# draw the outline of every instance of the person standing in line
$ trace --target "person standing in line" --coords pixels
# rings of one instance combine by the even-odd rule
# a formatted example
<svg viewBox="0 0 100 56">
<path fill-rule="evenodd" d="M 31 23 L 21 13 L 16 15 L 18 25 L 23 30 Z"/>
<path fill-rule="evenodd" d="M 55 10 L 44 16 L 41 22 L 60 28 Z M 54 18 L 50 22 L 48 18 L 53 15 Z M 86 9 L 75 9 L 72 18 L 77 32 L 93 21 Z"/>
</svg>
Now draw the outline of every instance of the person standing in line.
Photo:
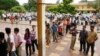
<svg viewBox="0 0 100 56">
<path fill-rule="evenodd" d="M 27 28 L 25 29 L 25 35 L 24 35 L 24 38 L 26 42 L 25 48 L 26 47 L 26 56 L 31 56 L 31 35 L 30 35 L 30 31 L 29 28 Z M 28 50 L 28 49 L 30 49 Z M 29 51 L 29 52 L 28 52 Z"/>
<path fill-rule="evenodd" d="M 72 50 L 74 50 L 74 46 L 76 41 L 77 32 L 78 33 L 76 29 L 76 26 L 73 26 L 70 32 L 71 36 L 72 35 L 71 39 L 71 43 L 70 48 Z"/>
<path fill-rule="evenodd" d="M 17 56 L 21 56 L 21 45 L 23 42 L 21 35 L 19 33 L 19 28 L 14 28 L 14 37 L 15 41 L 16 51 Z"/>
<path fill-rule="evenodd" d="M 90 26 L 90 30 L 92 30 L 88 33 L 87 44 L 86 56 L 88 55 L 89 49 L 91 46 L 91 56 L 94 56 L 94 53 L 95 41 L 98 39 L 97 34 L 94 30 L 94 26 Z"/>
<path fill-rule="evenodd" d="M 63 27 L 60 22 L 58 25 L 58 35 L 60 38 L 61 40 L 62 38 L 63 34 L 63 30 L 62 27 Z"/>
<path fill-rule="evenodd" d="M 2 32 L 0 32 L 0 55 L 5 56 L 7 56 L 7 43 L 5 39 L 4 33 Z"/>
<path fill-rule="evenodd" d="M 64 29 L 63 30 L 64 34 L 63 34 L 65 37 L 66 33 L 66 29 L 67 21 L 65 17 L 63 17 L 63 21 Z"/>
<path fill-rule="evenodd" d="M 7 35 L 7 39 L 6 37 L 7 41 L 7 47 L 8 45 L 7 49 L 9 56 L 16 56 L 15 49 L 16 51 L 15 44 L 14 37 L 11 33 L 11 28 L 5 28 L 5 29 Z"/>
<path fill-rule="evenodd" d="M 53 42 L 58 42 L 57 37 L 57 32 L 58 28 L 55 22 L 54 21 L 52 26 L 53 38 Z"/>
<path fill-rule="evenodd" d="M 85 54 L 86 50 L 86 41 L 88 34 L 88 32 L 86 30 L 86 26 L 83 26 L 83 30 L 81 30 L 79 36 L 80 46 L 80 50 L 79 51 L 81 52 L 83 48 Z"/>
<path fill-rule="evenodd" d="M 66 35 L 70 29 L 70 21 L 71 20 L 67 19 L 66 31 Z"/>
<path fill-rule="evenodd" d="M 51 38 L 51 33 L 50 24 L 47 24 L 46 27 L 46 45 L 48 45 L 49 47 L 49 45 L 51 41 L 50 42 Z"/>
<path fill-rule="evenodd" d="M 32 25 L 32 31 L 31 31 L 31 43 L 32 43 L 32 49 L 34 54 L 35 53 L 35 46 L 37 47 L 37 50 L 38 50 L 38 43 L 37 44 L 36 29 L 35 30 L 36 26 L 35 25 Z M 35 45 L 35 46 L 34 45 Z"/>
</svg>

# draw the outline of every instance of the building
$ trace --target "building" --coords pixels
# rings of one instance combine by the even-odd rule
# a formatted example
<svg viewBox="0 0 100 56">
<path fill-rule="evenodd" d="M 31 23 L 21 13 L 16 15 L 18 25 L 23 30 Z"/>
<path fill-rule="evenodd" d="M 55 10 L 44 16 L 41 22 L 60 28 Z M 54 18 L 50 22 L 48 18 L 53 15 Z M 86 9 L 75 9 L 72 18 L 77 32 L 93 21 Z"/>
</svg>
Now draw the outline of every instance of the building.
<svg viewBox="0 0 100 56">
<path fill-rule="evenodd" d="M 91 6 L 89 6 L 88 2 L 92 2 L 91 1 L 83 0 L 81 1 L 80 2 L 76 4 L 71 4 L 75 6 L 75 7 L 78 12 L 95 12 L 97 10 L 95 9 Z"/>
</svg>

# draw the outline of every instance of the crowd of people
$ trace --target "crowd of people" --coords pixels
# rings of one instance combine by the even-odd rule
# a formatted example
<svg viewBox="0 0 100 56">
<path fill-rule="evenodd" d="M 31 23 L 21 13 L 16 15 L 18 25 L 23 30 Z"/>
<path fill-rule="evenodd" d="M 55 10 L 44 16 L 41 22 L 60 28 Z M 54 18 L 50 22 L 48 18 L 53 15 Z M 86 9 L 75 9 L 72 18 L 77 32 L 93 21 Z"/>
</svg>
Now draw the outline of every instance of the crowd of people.
<svg viewBox="0 0 100 56">
<path fill-rule="evenodd" d="M 91 46 L 91 56 L 95 55 L 94 54 L 94 51 L 95 41 L 98 39 L 97 34 L 94 30 L 95 26 L 96 28 L 97 23 L 95 15 L 94 15 L 90 17 L 83 17 L 82 13 L 81 15 L 80 13 L 79 16 L 75 17 L 77 16 L 69 16 L 63 15 L 57 14 L 59 15 L 54 15 L 56 16 L 52 15 L 50 16 L 46 15 L 47 18 L 51 20 L 50 21 L 48 24 L 48 22 L 44 22 L 46 23 L 46 27 L 45 31 L 46 35 L 46 45 L 49 46 L 51 42 L 51 40 L 54 42 L 59 43 L 59 40 L 62 40 L 63 37 L 67 37 L 66 34 L 70 33 L 72 37 L 71 38 L 70 50 L 74 50 L 74 46 L 76 42 L 77 35 L 79 32 L 79 36 L 78 40 L 80 41 L 80 50 L 78 51 L 85 53 L 83 54 L 88 55 L 89 49 Z M 24 37 L 22 37 L 19 31 L 21 30 L 18 28 L 14 28 L 14 33 L 13 31 L 14 35 L 13 33 L 12 35 L 11 28 L 5 28 L 5 32 L 7 33 L 1 32 L 0 33 L 0 54 L 4 56 L 21 56 L 21 46 L 23 42 L 23 38 L 25 41 L 25 46 L 26 52 L 26 56 L 31 56 L 33 51 L 34 54 L 36 50 L 35 49 L 35 45 L 37 50 L 38 50 L 38 46 L 35 28 L 37 27 L 34 25 L 32 25 L 32 29 L 31 32 L 29 28 L 24 29 L 26 30 L 25 31 Z M 15 15 L 13 18 L 13 14 L 11 17 L 9 17 L 11 20 L 12 25 L 13 24 L 13 20 L 11 19 L 14 19 L 15 17 L 16 20 L 20 18 L 19 17 Z M 81 29 L 80 32 L 77 30 L 77 27 L 80 25 L 84 26 L 83 27 L 82 31 Z M 87 25 L 91 27 L 90 28 L 91 31 L 87 31 L 86 28 Z M 5 20 L 6 22 L 6 19 L 4 15 L 3 16 L 3 17 Z M 57 18 L 56 20 L 54 19 Z M 31 24 L 31 21 L 30 22 Z"/>
<path fill-rule="evenodd" d="M 7 33 L 1 32 L 0 33 L 0 55 L 3 56 L 22 56 L 22 48 L 23 40 L 25 40 L 25 44 L 26 56 L 31 56 L 33 52 L 34 53 L 37 51 L 35 49 L 39 50 L 38 49 L 38 45 L 37 41 L 35 27 L 37 26 L 33 25 L 32 24 L 32 28 L 31 32 L 29 28 L 27 28 L 25 29 L 25 33 L 23 38 L 19 31 L 19 28 L 14 28 L 14 34 L 12 34 L 11 29 L 12 28 L 7 27 L 6 29 L 5 27 L 5 32 Z M 35 48 L 36 45 L 37 48 Z M 31 52 L 31 50 L 32 50 L 32 51 Z"/>
<path fill-rule="evenodd" d="M 91 48 L 91 56 L 95 55 L 94 54 L 94 51 L 95 41 L 98 39 L 97 34 L 94 30 L 95 26 L 96 28 L 97 22 L 96 21 L 89 21 L 91 22 L 88 21 L 84 23 L 83 22 L 79 23 L 80 21 L 80 20 L 83 21 L 81 20 L 85 18 L 81 18 L 83 17 L 81 15 L 75 18 L 74 16 L 66 17 L 61 18 L 63 19 L 58 19 L 54 21 L 55 20 L 51 20 L 48 24 L 46 21 L 46 45 L 48 46 L 52 43 L 50 42 L 54 42 L 59 43 L 59 40 L 62 40 L 63 37 L 68 37 L 65 35 L 69 33 L 70 35 L 71 33 L 72 38 L 71 36 L 70 50 L 74 50 L 74 46 L 76 42 L 76 38 L 78 37 L 76 37 L 79 33 L 79 38 L 78 39 L 80 42 L 80 50 L 78 51 L 82 52 L 87 56 L 89 51 L 90 46 Z M 78 30 L 77 27 L 81 25 L 82 27 L 83 25 L 83 29 L 82 30 Z M 94 19 L 92 20 L 96 20 L 96 16 L 95 18 L 94 14 L 91 18 L 91 20 Z M 88 26 L 90 26 L 90 30 L 92 31 L 89 31 L 89 28 L 87 32 L 86 27 Z M 79 22 L 77 21 L 79 20 Z"/>
<path fill-rule="evenodd" d="M 23 20 L 28 21 L 29 21 L 30 25 L 32 21 L 32 20 L 36 20 L 36 16 L 35 13 L 31 12 L 33 13 L 29 12 L 30 13 L 6 13 L 2 14 L 2 19 L 3 17 L 4 21 L 7 21 L 8 18 L 11 22 L 11 24 L 15 23 L 19 23 L 18 22 Z"/>
</svg>

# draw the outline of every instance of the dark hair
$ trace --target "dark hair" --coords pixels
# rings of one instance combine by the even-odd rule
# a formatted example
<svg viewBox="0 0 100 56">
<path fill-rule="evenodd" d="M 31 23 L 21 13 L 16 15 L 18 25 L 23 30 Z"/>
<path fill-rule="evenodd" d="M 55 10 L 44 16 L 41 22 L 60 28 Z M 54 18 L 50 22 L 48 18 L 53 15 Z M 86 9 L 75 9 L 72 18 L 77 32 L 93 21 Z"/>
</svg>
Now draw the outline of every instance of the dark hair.
<svg viewBox="0 0 100 56">
<path fill-rule="evenodd" d="M 11 28 L 5 28 L 6 33 L 9 34 L 11 33 Z"/>
<path fill-rule="evenodd" d="M 50 26 L 49 22 L 46 26 L 48 29 Z"/>
<path fill-rule="evenodd" d="M 14 28 L 14 32 L 19 32 L 19 28 Z"/>
<path fill-rule="evenodd" d="M 94 28 L 94 25 L 91 25 L 90 28 Z"/>
<path fill-rule="evenodd" d="M 29 28 L 26 28 L 25 31 L 27 31 L 29 36 L 30 36 L 30 32 Z"/>
<path fill-rule="evenodd" d="M 5 37 L 3 32 L 0 32 L 0 39 L 4 39 Z"/>
</svg>

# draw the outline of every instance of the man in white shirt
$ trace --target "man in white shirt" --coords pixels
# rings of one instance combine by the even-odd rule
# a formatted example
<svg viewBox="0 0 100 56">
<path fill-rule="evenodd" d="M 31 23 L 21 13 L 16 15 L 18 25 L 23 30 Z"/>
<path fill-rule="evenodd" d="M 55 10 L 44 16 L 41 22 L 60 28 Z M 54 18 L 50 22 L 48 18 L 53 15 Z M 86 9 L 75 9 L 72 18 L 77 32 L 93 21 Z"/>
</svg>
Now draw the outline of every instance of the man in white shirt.
<svg viewBox="0 0 100 56">
<path fill-rule="evenodd" d="M 37 26 L 33 25 L 32 26 L 31 37 L 32 43 L 32 47 L 34 54 L 35 52 L 35 46 L 34 46 L 35 44 L 38 50 L 38 46 L 37 41 L 35 28 Z"/>
<path fill-rule="evenodd" d="M 23 41 L 23 40 L 20 34 L 19 33 L 19 28 L 14 28 L 14 37 L 15 41 L 16 51 L 17 56 L 21 56 L 21 45 Z"/>
<path fill-rule="evenodd" d="M 7 36 L 7 42 L 8 46 L 7 49 L 9 56 L 16 56 L 15 49 L 16 51 L 15 47 L 15 44 L 14 37 L 11 33 L 11 29 L 9 28 L 5 28 L 5 29 Z"/>
<path fill-rule="evenodd" d="M 2 14 L 3 20 L 4 18 L 5 22 L 7 17 L 6 14 Z"/>
</svg>

